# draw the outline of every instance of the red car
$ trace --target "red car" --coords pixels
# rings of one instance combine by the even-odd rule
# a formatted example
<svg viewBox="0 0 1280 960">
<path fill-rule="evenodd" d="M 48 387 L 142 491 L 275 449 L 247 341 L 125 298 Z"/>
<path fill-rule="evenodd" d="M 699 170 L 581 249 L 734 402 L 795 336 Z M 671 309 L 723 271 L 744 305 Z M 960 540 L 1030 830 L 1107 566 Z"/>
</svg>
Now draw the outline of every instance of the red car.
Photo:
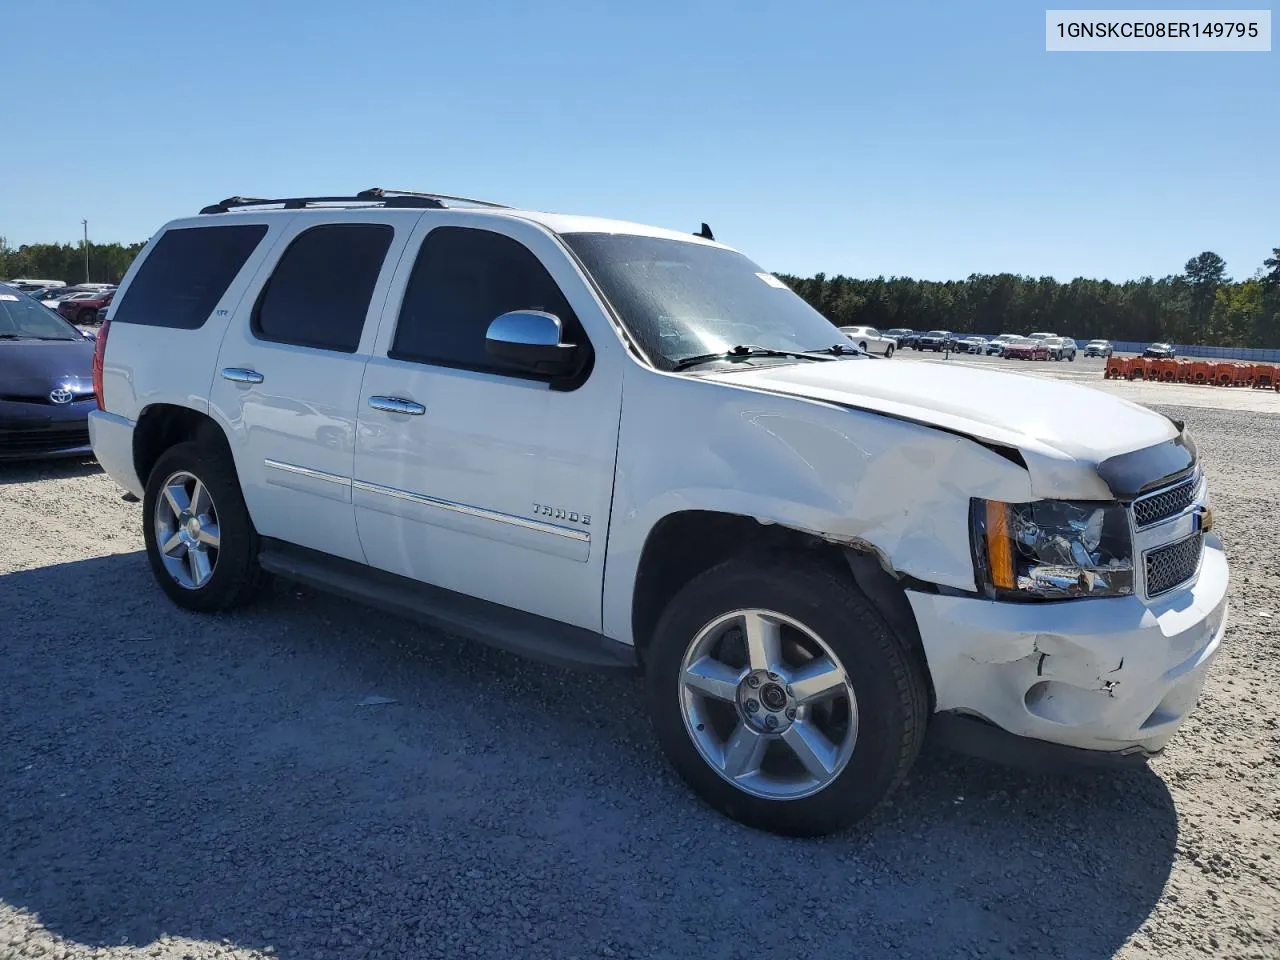
<svg viewBox="0 0 1280 960">
<path fill-rule="evenodd" d="M 85 324 L 91 324 L 96 323 L 99 308 L 110 304 L 115 292 L 111 291 L 77 293 L 59 301 L 56 308 L 57 312 L 65 319 L 74 323 Z"/>
<path fill-rule="evenodd" d="M 1026 337 L 1006 342 L 1002 352 L 1003 357 L 1012 359 L 1035 360 L 1049 360 L 1049 349 L 1043 340 L 1033 340 Z"/>
</svg>

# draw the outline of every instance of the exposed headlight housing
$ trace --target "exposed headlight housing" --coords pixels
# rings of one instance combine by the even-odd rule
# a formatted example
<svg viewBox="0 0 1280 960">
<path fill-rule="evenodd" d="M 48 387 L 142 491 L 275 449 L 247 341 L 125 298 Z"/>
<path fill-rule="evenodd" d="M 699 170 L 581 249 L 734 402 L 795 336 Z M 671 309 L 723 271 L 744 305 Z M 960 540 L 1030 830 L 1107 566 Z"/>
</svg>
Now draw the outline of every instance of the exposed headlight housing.
<svg viewBox="0 0 1280 960">
<path fill-rule="evenodd" d="M 1134 592 L 1134 578 L 1130 529 L 1126 509 L 1118 503 L 1043 500 L 1019 505 L 973 498 L 970 505 L 971 539 L 978 590 L 995 599 L 1025 601 L 1126 596 Z"/>
</svg>

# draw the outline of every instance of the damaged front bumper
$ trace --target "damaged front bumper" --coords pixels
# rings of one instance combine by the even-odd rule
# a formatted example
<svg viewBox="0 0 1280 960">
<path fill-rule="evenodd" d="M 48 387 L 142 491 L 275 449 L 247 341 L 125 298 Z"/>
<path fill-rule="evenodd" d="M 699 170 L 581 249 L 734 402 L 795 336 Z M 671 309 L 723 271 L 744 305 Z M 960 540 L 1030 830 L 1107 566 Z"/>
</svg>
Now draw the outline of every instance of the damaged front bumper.
<svg viewBox="0 0 1280 960">
<path fill-rule="evenodd" d="M 1200 573 L 1194 584 L 1149 602 L 1135 597 L 1043 603 L 1016 603 L 907 591 L 917 621 L 936 695 L 936 709 L 953 742 L 957 727 L 979 734 L 976 739 L 990 741 L 972 721 L 984 721 L 1016 737 L 1080 751 L 1137 759 L 1160 751 L 1196 703 L 1213 660 L 1219 651 L 1227 619 L 1228 568 L 1220 540 L 1208 534 Z"/>
</svg>

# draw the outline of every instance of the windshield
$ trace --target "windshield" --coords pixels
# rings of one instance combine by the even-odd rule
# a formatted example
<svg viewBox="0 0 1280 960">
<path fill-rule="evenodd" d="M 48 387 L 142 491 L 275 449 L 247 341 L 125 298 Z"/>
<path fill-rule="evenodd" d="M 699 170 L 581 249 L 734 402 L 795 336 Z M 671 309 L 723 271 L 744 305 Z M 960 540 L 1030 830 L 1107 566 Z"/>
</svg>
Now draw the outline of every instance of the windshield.
<svg viewBox="0 0 1280 960">
<path fill-rule="evenodd" d="M 568 233 L 561 236 L 586 267 L 627 328 L 656 366 L 671 371 L 682 359 L 727 351 L 741 344 L 781 351 L 823 351 L 848 340 L 839 330 L 779 280 L 741 254 L 722 248 L 693 242 L 625 234 Z M 750 362 L 784 362 L 788 359 L 753 357 Z"/>
<path fill-rule="evenodd" d="M 42 305 L 29 297 L 0 287 L 0 339 L 40 339 L 79 340 L 84 339 L 75 328 Z"/>
</svg>

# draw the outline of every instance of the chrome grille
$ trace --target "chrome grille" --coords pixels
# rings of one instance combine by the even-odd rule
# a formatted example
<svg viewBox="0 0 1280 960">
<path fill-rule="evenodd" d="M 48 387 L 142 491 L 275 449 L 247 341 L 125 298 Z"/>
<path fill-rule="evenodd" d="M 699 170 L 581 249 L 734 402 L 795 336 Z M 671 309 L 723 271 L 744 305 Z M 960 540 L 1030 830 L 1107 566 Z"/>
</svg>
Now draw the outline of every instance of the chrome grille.
<svg viewBox="0 0 1280 960">
<path fill-rule="evenodd" d="M 1136 526 L 1140 529 L 1178 515 L 1188 508 L 1194 500 L 1199 480 L 1199 476 L 1193 476 L 1175 485 L 1136 500 L 1133 505 Z"/>
<path fill-rule="evenodd" d="M 1190 537 L 1148 552 L 1145 557 L 1146 593 L 1151 597 L 1167 592 L 1179 586 L 1194 577 L 1199 567 L 1203 545 L 1203 534 L 1197 533 Z"/>
</svg>

